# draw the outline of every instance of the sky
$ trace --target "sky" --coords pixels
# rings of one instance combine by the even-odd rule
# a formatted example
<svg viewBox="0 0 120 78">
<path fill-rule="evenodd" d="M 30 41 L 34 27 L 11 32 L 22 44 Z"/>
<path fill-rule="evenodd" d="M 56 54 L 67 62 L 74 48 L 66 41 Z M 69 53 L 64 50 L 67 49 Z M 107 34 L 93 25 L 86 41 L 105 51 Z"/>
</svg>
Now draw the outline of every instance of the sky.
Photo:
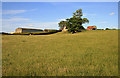
<svg viewBox="0 0 120 78">
<path fill-rule="evenodd" d="M 2 0 L 2 2 L 118 2 L 120 0 Z"/>
<path fill-rule="evenodd" d="M 71 18 L 74 12 L 79 9 L 81 8 L 83 13 L 82 19 L 83 18 L 88 18 L 89 22 L 89 24 L 83 24 L 84 27 L 87 28 L 87 26 L 93 26 L 93 25 L 97 26 L 98 29 L 102 28 L 103 29 L 107 28 L 107 27 L 112 29 L 113 28 L 118 28 L 118 2 L 3 2 L 2 5 L 2 19 L 1 18 L 0 21 L 2 20 L 2 30 L 4 32 L 14 32 L 16 28 L 21 27 L 28 28 L 45 29 L 59 29 L 58 24 L 59 22 L 68 18 Z"/>
</svg>

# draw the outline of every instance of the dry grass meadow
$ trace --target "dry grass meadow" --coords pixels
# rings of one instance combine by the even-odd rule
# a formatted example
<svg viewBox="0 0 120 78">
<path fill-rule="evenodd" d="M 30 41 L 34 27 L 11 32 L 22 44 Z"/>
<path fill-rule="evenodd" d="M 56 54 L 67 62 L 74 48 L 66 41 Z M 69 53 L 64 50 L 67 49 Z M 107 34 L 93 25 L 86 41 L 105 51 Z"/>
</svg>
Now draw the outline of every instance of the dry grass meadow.
<svg viewBox="0 0 120 78">
<path fill-rule="evenodd" d="M 95 31 L 89 31 L 72 34 L 64 33 L 60 32 L 55 34 L 47 35 L 3 35 L 2 38 L 2 75 L 5 76 L 117 76 L 118 74 L 118 30 L 99 30 Z"/>
</svg>

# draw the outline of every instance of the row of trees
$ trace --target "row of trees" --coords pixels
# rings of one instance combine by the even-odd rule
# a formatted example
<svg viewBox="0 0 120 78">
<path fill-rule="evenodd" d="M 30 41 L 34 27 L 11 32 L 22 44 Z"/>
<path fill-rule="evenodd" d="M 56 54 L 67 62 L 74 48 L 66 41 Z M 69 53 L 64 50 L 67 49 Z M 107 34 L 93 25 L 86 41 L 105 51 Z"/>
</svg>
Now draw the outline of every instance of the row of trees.
<svg viewBox="0 0 120 78">
<path fill-rule="evenodd" d="M 73 17 L 72 17 L 68 19 L 65 20 L 67 21 L 60 21 L 59 26 L 61 29 L 64 28 L 65 25 L 68 30 L 68 32 L 73 32 L 71 33 L 79 32 L 83 29 L 85 29 L 82 25 L 82 24 L 87 23 L 89 23 L 89 20 L 86 18 L 80 18 L 83 16 L 82 9 L 79 9 L 78 11 L 77 9 L 75 13 L 73 13 Z"/>
</svg>

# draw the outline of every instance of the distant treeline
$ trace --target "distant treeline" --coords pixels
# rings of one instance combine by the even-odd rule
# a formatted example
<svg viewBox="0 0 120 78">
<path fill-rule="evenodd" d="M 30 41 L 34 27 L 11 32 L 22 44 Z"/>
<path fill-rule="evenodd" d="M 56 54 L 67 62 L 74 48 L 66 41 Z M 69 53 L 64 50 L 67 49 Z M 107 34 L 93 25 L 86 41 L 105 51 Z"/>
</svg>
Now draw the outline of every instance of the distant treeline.
<svg viewBox="0 0 120 78">
<path fill-rule="evenodd" d="M 112 29 L 106 28 L 105 30 L 118 30 L 116 29 Z M 105 29 L 96 29 L 99 30 L 103 30 Z"/>
<path fill-rule="evenodd" d="M 96 29 L 99 30 L 105 30 L 103 29 Z"/>
</svg>

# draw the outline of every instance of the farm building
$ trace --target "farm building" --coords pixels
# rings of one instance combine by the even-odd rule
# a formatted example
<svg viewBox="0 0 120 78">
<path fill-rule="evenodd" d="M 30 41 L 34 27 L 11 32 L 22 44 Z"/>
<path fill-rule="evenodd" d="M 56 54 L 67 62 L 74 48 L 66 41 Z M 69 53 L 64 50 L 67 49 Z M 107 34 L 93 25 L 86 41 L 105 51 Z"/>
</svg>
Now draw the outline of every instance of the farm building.
<svg viewBox="0 0 120 78">
<path fill-rule="evenodd" d="M 10 32 L 10 34 L 14 34 L 16 32 Z"/>
<path fill-rule="evenodd" d="M 97 27 L 95 26 L 89 26 L 88 25 L 87 30 L 97 30 Z"/>
<path fill-rule="evenodd" d="M 40 32 L 44 30 L 40 29 L 36 29 L 26 28 L 17 28 L 15 32 L 15 33 L 19 33 L 32 32 Z"/>
</svg>

